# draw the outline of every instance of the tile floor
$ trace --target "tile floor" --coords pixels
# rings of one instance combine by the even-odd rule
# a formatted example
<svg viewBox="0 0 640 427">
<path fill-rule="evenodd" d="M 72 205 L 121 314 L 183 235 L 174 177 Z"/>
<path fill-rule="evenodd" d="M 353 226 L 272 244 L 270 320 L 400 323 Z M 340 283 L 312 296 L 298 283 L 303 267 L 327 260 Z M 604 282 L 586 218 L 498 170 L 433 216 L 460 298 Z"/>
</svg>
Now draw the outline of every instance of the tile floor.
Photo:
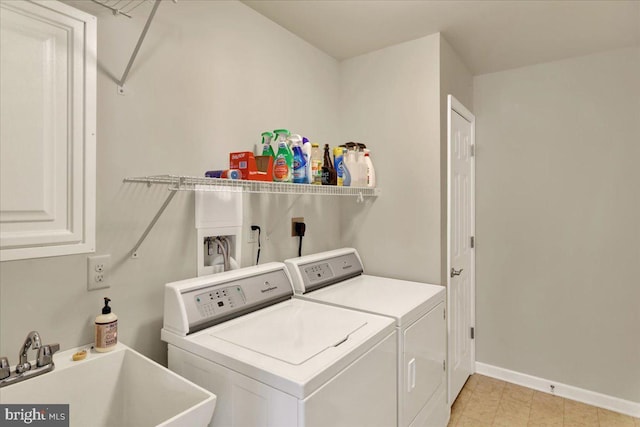
<svg viewBox="0 0 640 427">
<path fill-rule="evenodd" d="M 453 405 L 449 426 L 481 427 L 485 426 L 524 427 L 529 426 L 614 427 L 640 427 L 640 419 L 617 413 L 538 391 L 477 374 L 470 377 Z"/>
</svg>

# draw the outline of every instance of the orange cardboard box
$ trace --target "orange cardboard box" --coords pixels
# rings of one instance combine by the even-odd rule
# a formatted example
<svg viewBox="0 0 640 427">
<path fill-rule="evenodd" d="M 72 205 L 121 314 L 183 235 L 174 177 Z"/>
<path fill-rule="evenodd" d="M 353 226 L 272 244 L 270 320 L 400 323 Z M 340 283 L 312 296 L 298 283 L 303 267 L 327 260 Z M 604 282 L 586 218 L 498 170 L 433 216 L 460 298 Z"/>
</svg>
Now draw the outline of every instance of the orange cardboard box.
<svg viewBox="0 0 640 427">
<path fill-rule="evenodd" d="M 256 156 L 251 152 L 246 151 L 244 152 L 236 152 L 230 153 L 230 169 L 236 169 L 240 171 L 244 180 L 271 181 L 273 180 L 273 158 L 270 156 Z"/>
</svg>

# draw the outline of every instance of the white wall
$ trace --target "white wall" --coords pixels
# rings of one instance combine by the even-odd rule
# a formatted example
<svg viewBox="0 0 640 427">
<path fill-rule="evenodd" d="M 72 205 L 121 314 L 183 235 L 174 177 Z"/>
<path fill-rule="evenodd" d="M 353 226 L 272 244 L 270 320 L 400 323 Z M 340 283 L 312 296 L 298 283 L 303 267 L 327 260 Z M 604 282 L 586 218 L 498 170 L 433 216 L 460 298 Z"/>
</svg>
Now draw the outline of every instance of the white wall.
<svg viewBox="0 0 640 427">
<path fill-rule="evenodd" d="M 640 260 L 640 167 L 640 48 L 630 48 L 480 76 L 474 79 L 474 110 L 477 121 L 477 361 L 549 379 L 640 403 L 640 281 L 637 267 Z"/>
<path fill-rule="evenodd" d="M 160 340 L 164 283 L 195 275 L 195 240 L 193 194 L 180 191 L 140 249 L 140 258 L 133 260 L 126 256 L 168 194 L 166 187 L 121 183 L 124 177 L 170 173 L 203 176 L 205 170 L 227 168 L 229 151 L 252 150 L 262 131 L 283 127 L 306 134 L 315 141 L 336 144 L 339 77 L 337 62 L 239 2 L 187 1 L 162 3 L 126 84 L 126 96 L 118 96 L 113 77 L 120 78 L 150 10 L 148 5 L 136 9 L 134 20 L 115 16 L 98 5 L 82 1 L 69 3 L 98 16 L 98 54 L 97 253 L 112 255 L 111 289 L 92 292 L 86 290 L 86 256 L 70 256 L 2 263 L 0 271 L 0 354 L 14 357 L 29 330 L 39 330 L 45 342 L 59 342 L 64 349 L 93 341 L 92 319 L 100 312 L 103 296 L 111 296 L 114 312 L 119 315 L 120 340 L 162 363 L 166 361 L 165 347 Z M 291 216 L 305 216 L 308 225 L 304 245 L 305 253 L 336 248 L 340 233 L 338 222 L 340 201 L 320 198 L 258 195 L 247 196 L 246 229 L 252 223 L 262 226 L 263 244 L 261 261 L 280 260 L 297 255 L 297 240 L 289 236 Z M 255 247 L 245 246 L 245 261 L 253 262 Z"/>
<path fill-rule="evenodd" d="M 446 96 L 452 94 L 471 107 L 473 78 L 457 54 L 439 33 L 343 61 L 340 65 L 341 77 L 341 107 L 340 122 L 341 140 L 364 142 L 371 149 L 377 177 L 382 196 L 363 209 L 349 204 L 343 211 L 343 245 L 355 245 L 362 256 L 367 273 L 440 284 L 446 282 L 446 163 Z"/>
<path fill-rule="evenodd" d="M 358 211 L 347 205 L 343 213 L 344 229 L 343 243 L 355 246 L 362 255 L 367 273 L 435 283 L 440 283 L 440 184 L 439 81 L 439 35 L 435 34 L 343 61 L 340 70 L 340 122 L 341 140 L 363 142 L 371 149 L 373 162 L 376 169 L 377 185 L 383 194 L 367 207 Z"/>
</svg>

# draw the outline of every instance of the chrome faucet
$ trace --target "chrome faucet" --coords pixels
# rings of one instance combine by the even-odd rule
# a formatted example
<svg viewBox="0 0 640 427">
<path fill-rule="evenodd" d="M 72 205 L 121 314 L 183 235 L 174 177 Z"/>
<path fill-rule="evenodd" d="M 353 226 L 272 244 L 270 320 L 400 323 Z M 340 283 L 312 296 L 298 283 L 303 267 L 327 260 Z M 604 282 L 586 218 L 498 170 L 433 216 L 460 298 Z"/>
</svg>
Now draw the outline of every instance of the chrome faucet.
<svg viewBox="0 0 640 427">
<path fill-rule="evenodd" d="M 41 340 L 39 334 L 35 331 L 31 331 L 27 336 L 24 342 L 21 350 L 19 354 L 19 360 L 16 366 L 16 373 L 20 374 L 31 369 L 31 365 L 28 361 L 27 354 L 30 348 L 37 350 L 41 348 Z"/>
<path fill-rule="evenodd" d="M 29 378 L 34 377 L 53 370 L 55 366 L 53 362 L 53 354 L 61 349 L 59 344 L 42 345 L 39 334 L 35 331 L 31 331 L 27 336 L 21 348 L 19 355 L 18 362 L 12 374 L 7 357 L 0 358 L 0 388 L 10 384 L 22 381 Z M 28 352 L 30 349 L 37 350 L 36 362 L 36 366 L 33 370 L 31 364 L 28 360 Z"/>
</svg>

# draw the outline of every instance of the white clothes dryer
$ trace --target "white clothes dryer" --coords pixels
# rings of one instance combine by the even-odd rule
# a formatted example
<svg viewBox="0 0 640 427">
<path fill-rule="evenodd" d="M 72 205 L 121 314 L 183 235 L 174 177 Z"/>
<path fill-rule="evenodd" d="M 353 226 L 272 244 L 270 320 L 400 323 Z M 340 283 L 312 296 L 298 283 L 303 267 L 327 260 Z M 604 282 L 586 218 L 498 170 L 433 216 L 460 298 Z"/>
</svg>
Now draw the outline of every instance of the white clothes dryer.
<svg viewBox="0 0 640 427">
<path fill-rule="evenodd" d="M 218 399 L 211 426 L 294 426 L 303 427 L 350 426 L 394 426 L 397 418 L 395 399 L 397 376 L 396 343 L 397 339 L 393 320 L 387 317 L 292 298 L 293 290 L 289 275 L 283 263 L 271 263 L 167 284 L 165 288 L 164 324 L 161 335 L 168 344 L 168 365 L 170 369 L 216 394 Z"/>
<path fill-rule="evenodd" d="M 364 312 L 383 315 L 394 319 L 397 331 L 398 373 L 397 394 L 398 416 L 397 425 L 401 427 L 418 426 L 440 427 L 447 425 L 450 413 L 446 398 L 446 337 L 445 290 L 443 286 L 365 275 L 363 264 L 356 249 L 346 248 L 287 260 L 285 262 L 292 277 L 296 297 L 308 301 L 320 302 L 333 306 L 354 309 Z"/>
</svg>

